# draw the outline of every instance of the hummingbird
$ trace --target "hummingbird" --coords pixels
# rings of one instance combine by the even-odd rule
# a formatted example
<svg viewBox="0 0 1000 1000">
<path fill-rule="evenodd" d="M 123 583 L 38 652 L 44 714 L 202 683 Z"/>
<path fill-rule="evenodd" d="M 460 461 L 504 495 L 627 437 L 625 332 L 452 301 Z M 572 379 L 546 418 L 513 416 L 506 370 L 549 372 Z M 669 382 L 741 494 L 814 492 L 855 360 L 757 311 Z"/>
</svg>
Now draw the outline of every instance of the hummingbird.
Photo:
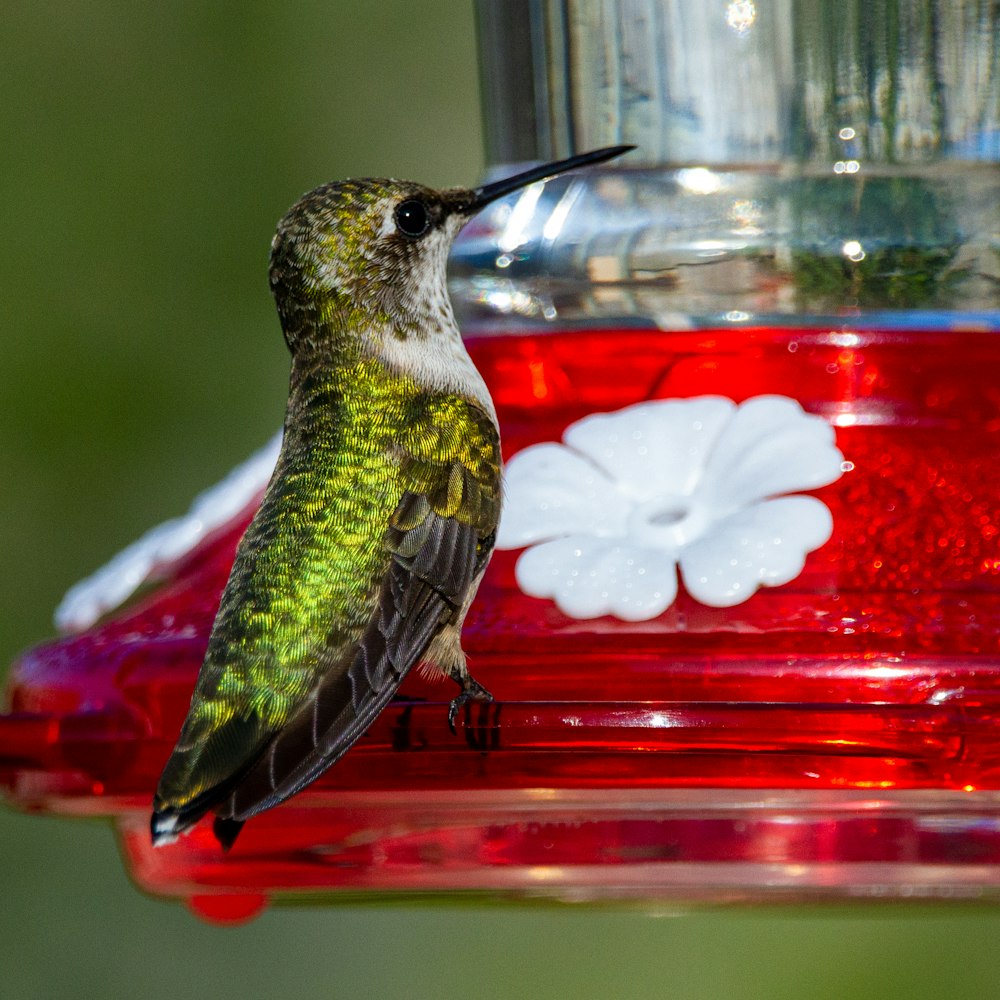
<svg viewBox="0 0 1000 1000">
<path fill-rule="evenodd" d="M 465 349 L 446 290 L 446 262 L 453 239 L 465 223 L 487 204 L 530 183 L 618 156 L 634 147 L 617 145 L 552 162 L 479 187 L 437 190 L 412 182 L 371 178 L 328 183 L 304 195 L 280 220 L 271 246 L 269 280 L 292 363 L 280 455 L 261 503 L 237 549 L 183 727 L 155 791 L 151 824 L 153 844 L 167 843 L 214 811 L 214 836 L 228 850 L 248 819 L 288 799 L 323 773 L 362 736 L 416 663 L 457 682 L 461 691 L 449 704 L 449 725 L 467 701 L 493 698 L 471 675 L 460 642 L 462 625 L 490 558 L 501 509 L 501 460 L 498 421 L 488 389 Z"/>
</svg>

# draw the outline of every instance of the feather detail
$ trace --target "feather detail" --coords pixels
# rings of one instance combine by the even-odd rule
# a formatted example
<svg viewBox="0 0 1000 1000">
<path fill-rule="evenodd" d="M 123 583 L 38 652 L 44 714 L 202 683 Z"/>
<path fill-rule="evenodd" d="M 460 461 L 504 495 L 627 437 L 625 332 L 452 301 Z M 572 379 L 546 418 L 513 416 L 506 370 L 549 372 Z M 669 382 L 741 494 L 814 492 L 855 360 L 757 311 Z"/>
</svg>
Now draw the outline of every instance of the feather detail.
<svg viewBox="0 0 1000 1000">
<path fill-rule="evenodd" d="M 232 844 L 244 819 L 280 802 L 311 781 L 350 748 L 394 694 L 402 680 L 444 630 L 448 638 L 439 661 L 458 680 L 466 675 L 459 640 L 461 625 L 492 547 L 500 501 L 499 437 L 491 416 L 474 400 L 433 392 L 384 370 L 373 358 L 353 358 L 349 376 L 325 364 L 294 367 L 283 451 L 262 505 L 241 543 L 182 732 L 157 788 L 152 825 L 154 843 L 166 842 L 215 809 L 220 843 Z"/>
<path fill-rule="evenodd" d="M 289 722 L 272 740 L 264 753 L 217 811 L 222 819 L 240 822 L 287 799 L 322 773 L 355 743 L 393 696 L 407 673 L 418 661 L 437 632 L 452 618 L 475 577 L 477 536 L 469 525 L 429 512 L 425 519 L 401 535 L 370 622 L 349 665 L 335 664 Z M 399 507 L 399 520 L 409 524 L 423 499 L 408 493 Z M 407 542 L 412 535 L 424 539 L 413 555 Z"/>
</svg>

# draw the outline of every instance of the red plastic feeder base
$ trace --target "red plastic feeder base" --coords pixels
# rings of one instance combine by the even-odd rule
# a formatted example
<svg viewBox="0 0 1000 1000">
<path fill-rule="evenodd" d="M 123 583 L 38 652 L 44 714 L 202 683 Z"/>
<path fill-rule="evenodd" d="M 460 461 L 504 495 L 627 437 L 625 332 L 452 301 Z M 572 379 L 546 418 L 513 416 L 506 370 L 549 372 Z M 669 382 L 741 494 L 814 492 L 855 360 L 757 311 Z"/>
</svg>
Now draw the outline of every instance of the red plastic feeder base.
<svg viewBox="0 0 1000 1000">
<path fill-rule="evenodd" d="M 575 620 L 517 590 L 512 552 L 497 553 L 469 618 L 464 640 L 476 676 L 499 700 L 467 712 L 454 736 L 445 723 L 450 688 L 412 678 L 363 740 L 308 791 L 249 823 L 231 854 L 221 854 L 207 825 L 164 849 L 148 845 L 148 805 L 159 773 L 180 727 L 235 546 L 251 510 L 192 553 L 157 591 L 110 621 L 29 651 L 15 666 L 8 689 L 12 714 L 0 721 L 0 760 L 11 800 L 27 807 L 115 816 L 135 879 L 151 892 L 190 898 L 196 911 L 218 921 L 248 918 L 269 898 L 363 893 L 496 892 L 564 898 L 763 898 L 777 894 L 946 895 L 995 892 L 1000 881 L 1000 343 L 994 333 L 742 329 L 686 332 L 623 330 L 488 338 L 469 345 L 496 399 L 507 456 L 537 441 L 558 440 L 567 425 L 585 415 L 649 399 L 716 394 L 738 401 L 767 392 L 788 395 L 832 424 L 850 471 L 817 493 L 833 514 L 833 538 L 809 556 L 801 576 L 728 609 L 703 607 L 685 593 L 653 621 Z"/>
</svg>

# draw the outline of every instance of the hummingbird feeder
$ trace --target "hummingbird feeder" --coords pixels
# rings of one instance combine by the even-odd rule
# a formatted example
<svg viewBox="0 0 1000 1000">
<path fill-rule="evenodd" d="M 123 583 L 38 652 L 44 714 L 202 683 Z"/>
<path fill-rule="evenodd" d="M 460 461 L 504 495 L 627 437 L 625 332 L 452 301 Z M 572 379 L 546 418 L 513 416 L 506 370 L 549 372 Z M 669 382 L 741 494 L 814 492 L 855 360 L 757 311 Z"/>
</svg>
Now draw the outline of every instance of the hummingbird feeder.
<svg viewBox="0 0 1000 1000">
<path fill-rule="evenodd" d="M 833 426 L 847 472 L 808 495 L 831 511 L 832 531 L 790 582 L 761 588 L 735 607 L 709 607 L 681 587 L 667 610 L 649 620 L 570 616 L 550 599 L 527 596 L 517 581 L 517 551 L 496 554 L 466 625 L 465 643 L 476 673 L 497 692 L 497 704 L 468 707 L 449 732 L 446 690 L 411 673 L 397 699 L 348 755 L 292 801 L 253 820 L 229 855 L 221 853 L 207 825 L 156 850 L 148 837 L 150 792 L 180 728 L 237 542 L 253 511 L 254 500 L 177 559 L 150 594 L 105 620 L 27 652 L 14 666 L 0 740 L 8 796 L 26 809 L 113 817 L 132 876 L 150 892 L 183 897 L 211 917 L 239 916 L 270 897 L 475 890 L 576 899 L 661 895 L 713 898 L 819 893 L 977 891 L 1000 864 L 1000 838 L 991 819 L 1000 797 L 1000 652 L 998 648 L 1000 477 L 994 457 L 1000 418 L 1000 352 L 995 335 L 947 333 L 745 328 L 674 333 L 623 329 L 479 339 L 469 346 L 495 398 L 509 457 L 561 436 L 582 415 L 650 399 L 692 399 L 710 387 L 734 400 L 796 384 L 803 408 Z"/>
<path fill-rule="evenodd" d="M 251 820 L 230 853 L 221 852 L 207 821 L 170 845 L 153 849 L 148 831 L 151 794 L 182 723 L 235 550 L 275 462 L 273 445 L 175 524 L 164 526 L 67 596 L 60 635 L 15 662 L 0 727 L 0 771 L 9 802 L 26 809 L 111 818 L 131 877 L 147 892 L 183 899 L 210 920 L 245 920 L 269 901 L 451 892 L 583 900 L 732 900 L 837 896 L 994 896 L 1000 888 L 1000 362 L 996 76 L 964 77 L 961 68 L 1000 37 L 995 11 L 973 31 L 961 2 L 893 3 L 902 55 L 859 56 L 846 25 L 813 22 L 798 0 L 680 7 L 657 0 L 618 6 L 479 3 L 485 91 L 492 162 L 545 159 L 609 143 L 636 143 L 630 160 L 532 185 L 483 212 L 463 233 L 452 261 L 452 293 L 471 354 L 495 401 L 509 477 L 500 543 L 467 619 L 463 642 L 475 675 L 498 700 L 464 707 L 450 731 L 447 687 L 410 673 L 397 697 L 347 755 L 294 799 Z M 906 109 L 863 104 L 891 87 L 905 62 L 910 87 Z M 933 13 L 936 42 L 919 26 Z"/>
</svg>

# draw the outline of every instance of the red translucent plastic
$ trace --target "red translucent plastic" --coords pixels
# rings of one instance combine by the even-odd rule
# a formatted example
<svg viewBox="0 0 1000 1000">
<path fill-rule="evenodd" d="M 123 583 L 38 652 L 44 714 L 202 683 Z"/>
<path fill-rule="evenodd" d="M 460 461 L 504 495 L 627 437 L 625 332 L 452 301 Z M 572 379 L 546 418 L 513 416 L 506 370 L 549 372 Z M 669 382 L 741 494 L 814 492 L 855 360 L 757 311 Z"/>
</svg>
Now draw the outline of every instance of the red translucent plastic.
<svg viewBox="0 0 1000 1000">
<path fill-rule="evenodd" d="M 498 699 L 460 715 L 457 736 L 448 731 L 445 706 L 453 687 L 410 676 L 396 701 L 348 755 L 295 800 L 250 822 L 231 854 L 220 854 L 206 825 L 172 846 L 152 851 L 146 826 L 151 793 L 183 718 L 234 548 L 252 510 L 202 545 L 151 596 L 96 628 L 37 647 L 16 663 L 9 685 L 10 714 L 0 722 L 0 765 L 12 798 L 26 806 L 116 815 L 135 877 L 150 890 L 196 898 L 194 908 L 215 920 L 251 915 L 261 894 L 315 891 L 482 889 L 598 896 L 674 892 L 728 896 L 771 888 L 863 890 L 867 884 L 961 887 L 1000 883 L 1000 827 L 995 809 L 1000 773 L 1000 338 L 977 332 L 752 329 L 681 332 L 623 330 L 483 338 L 469 344 L 497 404 L 506 455 L 560 435 L 576 418 L 648 399 L 717 394 L 739 401 L 762 393 L 787 394 L 832 423 L 847 465 L 841 480 L 817 492 L 833 514 L 834 532 L 797 579 L 726 610 L 701 606 L 683 591 L 667 613 L 650 622 L 576 621 L 518 591 L 512 574 L 517 553 L 497 552 L 467 622 L 463 640 L 475 675 Z"/>
</svg>

